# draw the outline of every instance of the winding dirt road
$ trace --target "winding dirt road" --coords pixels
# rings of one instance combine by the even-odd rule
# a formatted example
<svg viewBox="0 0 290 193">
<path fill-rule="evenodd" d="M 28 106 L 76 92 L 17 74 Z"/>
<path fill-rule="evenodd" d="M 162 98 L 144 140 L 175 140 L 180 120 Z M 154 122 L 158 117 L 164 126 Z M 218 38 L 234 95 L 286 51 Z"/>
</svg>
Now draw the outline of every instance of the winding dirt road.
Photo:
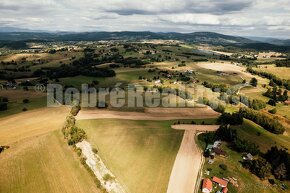
<svg viewBox="0 0 290 193">
<path fill-rule="evenodd" d="M 168 186 L 167 193 L 195 193 L 197 183 L 200 169 L 202 164 L 202 153 L 195 141 L 197 134 L 208 131 L 216 131 L 220 125 L 173 125 L 171 128 L 181 130 L 185 130 L 185 131 L 181 145 L 174 164 L 171 174 Z"/>
</svg>

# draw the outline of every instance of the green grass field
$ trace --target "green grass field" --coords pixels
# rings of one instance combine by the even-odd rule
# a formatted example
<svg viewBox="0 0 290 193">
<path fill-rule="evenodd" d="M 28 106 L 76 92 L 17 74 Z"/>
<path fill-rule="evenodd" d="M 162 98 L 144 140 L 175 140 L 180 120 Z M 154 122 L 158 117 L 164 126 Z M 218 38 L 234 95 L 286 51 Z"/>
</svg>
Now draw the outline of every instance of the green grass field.
<svg viewBox="0 0 290 193">
<path fill-rule="evenodd" d="M 171 172 L 183 135 L 183 131 L 172 130 L 170 126 L 174 121 L 142 121 L 120 120 L 106 119 L 108 120 L 92 120 L 78 121 L 78 125 L 85 130 L 88 135 L 88 139 L 94 147 L 98 149 L 100 156 L 104 159 L 105 163 L 109 168 L 117 177 L 118 180 L 128 188 L 130 192 L 139 193 L 147 193 L 149 192 L 162 193 L 166 192 Z"/>
<path fill-rule="evenodd" d="M 228 76 L 218 75 L 218 73 L 216 71 L 208 69 L 200 68 L 196 71 L 198 72 L 197 77 L 198 80 L 202 81 L 206 81 L 212 83 L 224 84 L 230 86 L 232 86 L 243 83 L 242 82 L 242 80 L 239 75 L 226 75 Z"/>
<path fill-rule="evenodd" d="M 7 97 L 9 101 L 8 104 L 8 109 L 5 111 L 0 111 L 0 117 L 11 115 L 18 113 L 23 112 L 23 109 L 30 110 L 36 109 L 39 108 L 44 107 L 47 105 L 46 94 L 32 91 L 14 90 L 5 90 L 1 91 L 0 96 L 5 97 Z M 24 98 L 25 99 L 29 99 L 29 103 L 23 103 Z"/>
<path fill-rule="evenodd" d="M 277 135 L 269 132 L 264 129 L 260 126 L 247 119 L 244 119 L 244 123 L 240 126 L 231 126 L 236 129 L 237 129 L 238 133 L 242 138 L 258 145 L 259 145 L 261 152 L 265 152 L 273 146 L 277 146 L 286 148 L 290 148 L 290 137 L 287 135 Z"/>
<path fill-rule="evenodd" d="M 105 78 L 101 77 L 97 77 L 79 76 L 71 77 L 61 78 L 59 83 L 65 85 L 70 85 L 75 87 L 80 88 L 82 84 L 89 84 L 93 81 L 95 80 L 99 82 L 98 87 L 106 88 L 108 87 L 112 87 L 118 83 L 122 83 L 124 87 L 125 85 L 131 83 L 139 83 L 139 76 L 141 76 L 147 78 L 151 78 L 151 79 L 155 76 L 157 76 L 157 73 L 150 73 L 149 74 L 148 69 L 138 68 L 135 69 L 131 68 L 122 68 L 116 70 L 116 76 L 114 77 L 107 77 Z"/>
</svg>

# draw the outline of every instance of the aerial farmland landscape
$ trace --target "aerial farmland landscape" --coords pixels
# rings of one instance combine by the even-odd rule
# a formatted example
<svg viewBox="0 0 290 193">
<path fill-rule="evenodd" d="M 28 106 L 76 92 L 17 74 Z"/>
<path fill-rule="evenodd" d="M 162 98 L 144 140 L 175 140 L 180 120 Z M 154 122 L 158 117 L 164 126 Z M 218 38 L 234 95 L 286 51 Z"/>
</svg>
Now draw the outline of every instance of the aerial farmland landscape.
<svg viewBox="0 0 290 193">
<path fill-rule="evenodd" d="M 116 0 L 104 1 L 48 0 L 38 1 L 0 0 L 0 193 L 211 193 L 290 193 L 290 4 L 289 0 L 244 0 L 224 1 L 212 0 L 198 1 L 194 0 L 168 1 L 159 0 L 137 1 Z"/>
</svg>

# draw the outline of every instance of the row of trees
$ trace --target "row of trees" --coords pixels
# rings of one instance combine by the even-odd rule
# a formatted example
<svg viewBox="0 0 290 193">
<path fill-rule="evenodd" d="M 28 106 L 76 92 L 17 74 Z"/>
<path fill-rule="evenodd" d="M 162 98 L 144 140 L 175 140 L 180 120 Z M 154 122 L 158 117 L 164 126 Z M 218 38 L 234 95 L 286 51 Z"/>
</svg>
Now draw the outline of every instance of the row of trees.
<svg viewBox="0 0 290 193">
<path fill-rule="evenodd" d="M 282 79 L 273 74 L 266 72 L 258 71 L 253 69 L 249 67 L 248 66 L 247 71 L 251 73 L 262 77 L 267 78 L 271 80 L 276 84 L 279 86 L 283 86 L 287 89 L 290 90 L 290 80 L 288 80 Z"/>
<path fill-rule="evenodd" d="M 277 60 L 275 63 L 277 67 L 290 67 L 290 59 L 286 59 L 288 60 Z"/>
<path fill-rule="evenodd" d="M 275 177 L 280 180 L 290 180 L 290 155 L 287 151 L 283 149 L 279 149 L 276 147 L 272 147 L 265 155 L 266 160 L 271 164 L 272 168 L 272 172 Z"/>
<path fill-rule="evenodd" d="M 242 114 L 238 112 L 236 113 L 225 113 L 225 112 L 217 119 L 219 120 L 217 120 L 219 124 L 226 124 L 235 125 L 239 125 L 243 123 L 243 118 Z"/>
<path fill-rule="evenodd" d="M 0 95 L 0 111 L 6 111 L 8 107 L 8 98 L 5 97 L 1 97 Z"/>
<path fill-rule="evenodd" d="M 218 92 L 225 92 L 229 89 L 228 88 L 225 84 L 216 84 L 210 83 L 206 81 L 202 83 L 204 84 L 203 85 L 208 88 L 210 88 L 213 90 L 211 91 Z"/>
<path fill-rule="evenodd" d="M 203 98 L 199 98 L 198 101 L 198 103 L 204 104 L 211 107 L 214 111 L 221 113 L 223 113 L 225 110 L 225 106 L 218 102 L 212 101 L 211 102 L 208 98 L 204 97 Z"/>
<path fill-rule="evenodd" d="M 70 145 L 74 145 L 83 140 L 87 138 L 87 136 L 84 130 L 80 128 L 75 125 L 76 120 L 74 116 L 76 116 L 80 110 L 81 109 L 79 105 L 74 105 L 71 109 L 70 116 L 67 117 L 64 125 L 62 129 L 62 132 L 65 138 L 66 139 L 68 140 L 68 144 Z"/>
<path fill-rule="evenodd" d="M 254 109 L 255 110 L 260 110 L 265 108 L 266 107 L 266 103 L 264 101 L 257 99 L 253 99 L 253 100 L 245 96 L 240 96 L 240 99 L 241 103 L 242 103 L 249 107 L 250 108 Z"/>
<path fill-rule="evenodd" d="M 290 154 L 284 149 L 279 149 L 275 146 L 268 150 L 266 154 L 252 161 L 248 160 L 243 162 L 243 166 L 262 179 L 264 179 L 271 176 L 272 173 L 274 175 L 276 179 L 283 180 L 290 180 Z"/>
<path fill-rule="evenodd" d="M 252 161 L 248 160 L 247 160 L 243 162 L 243 166 L 247 169 L 248 169 L 254 174 L 259 177 L 259 178 L 264 179 L 270 176 L 272 168 L 269 162 L 263 158 L 261 157 L 258 158 Z"/>
<path fill-rule="evenodd" d="M 108 193 L 104 187 L 102 185 L 100 181 L 95 175 L 93 171 L 91 169 L 87 164 L 86 162 L 86 158 L 82 155 L 82 151 L 79 147 L 78 149 L 75 144 L 82 141 L 87 138 L 87 136 L 84 130 L 80 128 L 75 125 L 76 120 L 75 117 L 81 109 L 82 108 L 78 105 L 74 104 L 71 109 L 70 114 L 66 119 L 65 123 L 62 129 L 64 136 L 68 141 L 68 145 L 72 146 L 75 151 L 80 158 L 80 160 L 83 165 L 94 179 L 94 181 L 99 189 L 104 193 Z M 94 153 L 97 153 L 97 149 L 94 148 L 92 149 Z"/>
<path fill-rule="evenodd" d="M 256 144 L 249 142 L 246 140 L 241 139 L 238 135 L 237 130 L 234 129 L 228 126 L 223 125 L 217 130 L 216 134 L 219 139 L 232 143 L 232 146 L 236 151 L 241 152 L 251 153 L 252 155 L 256 155 L 260 153 L 259 148 Z M 241 114 L 239 113 L 233 113 L 232 115 L 228 113 L 224 113 L 219 117 L 218 122 L 223 123 L 235 125 L 242 124 L 243 122 L 243 118 Z"/>
<path fill-rule="evenodd" d="M 111 77 L 115 76 L 115 72 L 111 69 L 105 68 L 100 69 L 95 66 L 105 63 L 109 63 L 122 64 L 125 66 L 142 66 L 149 63 L 138 58 L 131 58 L 133 57 L 125 58 L 119 54 L 107 55 L 103 55 L 99 57 L 95 54 L 94 49 L 84 49 L 84 57 L 77 60 L 72 61 L 71 64 L 64 64 L 57 68 L 50 69 L 46 69 L 47 71 L 45 74 L 44 69 L 40 70 L 34 72 L 33 76 L 39 76 L 46 75 L 50 78 L 54 78 L 69 77 L 80 75 L 88 76 L 101 77 Z"/>
<path fill-rule="evenodd" d="M 249 142 L 240 138 L 237 132 L 237 130 L 225 125 L 221 125 L 219 129 L 215 132 L 210 132 L 203 134 L 199 136 L 199 139 L 203 140 L 204 142 L 208 144 L 212 143 L 217 140 L 220 140 L 225 141 L 231 144 L 232 148 L 238 152 L 245 153 L 251 153 L 252 155 L 256 155 L 260 153 L 259 148 L 256 144 Z"/>
<path fill-rule="evenodd" d="M 241 108 L 239 112 L 240 113 L 241 113 L 243 117 L 252 121 L 263 127 L 265 129 L 275 134 L 282 134 L 285 132 L 285 128 L 283 126 L 278 120 L 273 118 L 269 116 L 264 114 L 264 113 L 247 108 Z"/>
<path fill-rule="evenodd" d="M 287 90 L 281 91 L 283 90 L 279 88 L 279 89 L 275 86 L 271 89 L 272 88 L 268 88 L 268 89 L 263 95 L 270 98 L 275 101 L 275 103 L 279 101 L 285 102 L 284 101 L 288 100 L 288 92 Z M 274 104 L 273 106 L 275 106 Z"/>
</svg>

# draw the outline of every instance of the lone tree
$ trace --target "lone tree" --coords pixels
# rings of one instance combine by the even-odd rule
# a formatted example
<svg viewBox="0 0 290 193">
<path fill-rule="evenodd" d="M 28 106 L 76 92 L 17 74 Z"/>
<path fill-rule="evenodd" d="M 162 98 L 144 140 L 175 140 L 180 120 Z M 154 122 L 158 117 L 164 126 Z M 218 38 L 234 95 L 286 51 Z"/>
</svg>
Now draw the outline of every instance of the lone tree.
<svg viewBox="0 0 290 193">
<path fill-rule="evenodd" d="M 253 87 L 257 87 L 258 81 L 256 78 L 252 78 L 250 81 L 250 85 L 255 86 Z"/>
</svg>

